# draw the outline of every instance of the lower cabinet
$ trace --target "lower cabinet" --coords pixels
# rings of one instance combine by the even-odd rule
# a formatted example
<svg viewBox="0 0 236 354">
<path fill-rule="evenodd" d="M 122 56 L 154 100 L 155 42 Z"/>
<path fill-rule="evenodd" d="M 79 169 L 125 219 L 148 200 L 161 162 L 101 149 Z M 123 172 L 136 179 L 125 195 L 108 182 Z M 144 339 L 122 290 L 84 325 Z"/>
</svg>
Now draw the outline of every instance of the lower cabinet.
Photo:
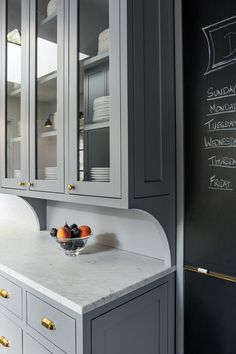
<svg viewBox="0 0 236 354">
<path fill-rule="evenodd" d="M 174 325 L 175 321 L 174 310 L 174 291 L 175 275 L 172 274 L 130 293 L 112 302 L 81 315 L 42 294 L 35 289 L 31 288 L 16 280 L 15 286 L 19 287 L 23 311 L 22 320 L 18 316 L 18 310 L 12 311 L 13 307 L 9 310 L 6 304 L 10 297 L 0 305 L 0 353 L 25 354 L 153 354 L 174 354 Z M 9 284 L 5 281 L 4 286 L 10 285 L 14 288 L 14 279 L 9 276 Z M 7 277 L 4 273 L 4 282 Z M 0 279 L 0 290 L 2 284 Z"/>
<path fill-rule="evenodd" d="M 22 342 L 23 333 L 22 329 L 10 320 L 4 315 L 0 313 L 0 354 L 8 353 L 8 352 L 12 354 L 22 354 L 23 352 L 23 340 Z"/>
<path fill-rule="evenodd" d="M 168 311 L 167 307 L 168 297 L 168 288 L 166 283 L 160 287 L 141 296 L 111 311 L 106 314 L 99 317 L 92 321 L 92 354 L 99 354 L 106 353 L 113 354 L 168 354 Z"/>
<path fill-rule="evenodd" d="M 26 335 L 26 353 L 29 354 L 54 354 L 50 351 L 49 351 L 30 336 L 28 335 Z"/>
</svg>

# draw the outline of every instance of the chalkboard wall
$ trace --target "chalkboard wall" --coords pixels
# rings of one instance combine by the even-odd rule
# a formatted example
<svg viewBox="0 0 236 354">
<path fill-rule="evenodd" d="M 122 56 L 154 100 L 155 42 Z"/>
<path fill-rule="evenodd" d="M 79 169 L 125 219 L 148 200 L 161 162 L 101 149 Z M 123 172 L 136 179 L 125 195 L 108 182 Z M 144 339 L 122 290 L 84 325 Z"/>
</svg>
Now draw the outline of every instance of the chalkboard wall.
<svg viewBox="0 0 236 354">
<path fill-rule="evenodd" d="M 203 267 L 213 271 L 236 276 L 236 0 L 201 0 L 195 1 L 183 0 L 183 37 L 184 59 L 184 110 L 185 132 L 185 181 L 186 185 L 185 194 L 185 264 L 197 267 Z"/>
</svg>

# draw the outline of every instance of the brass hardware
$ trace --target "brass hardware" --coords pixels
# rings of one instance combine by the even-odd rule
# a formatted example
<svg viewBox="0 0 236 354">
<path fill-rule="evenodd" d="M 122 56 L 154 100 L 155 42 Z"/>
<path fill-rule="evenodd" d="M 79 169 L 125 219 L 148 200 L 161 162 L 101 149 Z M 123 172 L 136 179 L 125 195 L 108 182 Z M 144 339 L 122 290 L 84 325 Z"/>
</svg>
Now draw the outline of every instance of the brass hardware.
<svg viewBox="0 0 236 354">
<path fill-rule="evenodd" d="M 210 271 L 209 271 L 206 273 L 202 273 L 197 270 L 199 269 L 191 266 L 184 266 L 184 268 L 185 270 L 201 274 L 215 278 L 220 279 L 222 280 L 231 282 L 236 283 L 236 277 L 232 276 L 230 276 L 223 274 Z"/>
<path fill-rule="evenodd" d="M 34 183 L 33 185 L 33 182 L 28 182 L 28 186 L 31 187 L 33 187 Z"/>
<path fill-rule="evenodd" d="M 55 330 L 56 328 L 56 327 L 53 321 L 49 320 L 48 318 L 44 317 L 43 319 L 42 317 L 41 324 L 41 325 L 45 327 L 46 329 L 51 330 Z"/>
<path fill-rule="evenodd" d="M 0 297 L 4 298 L 5 299 L 11 298 L 10 297 L 10 293 L 7 291 L 3 289 L 0 289 Z"/>
<path fill-rule="evenodd" d="M 23 182 L 19 182 L 19 187 L 24 187 L 25 185 L 25 183 Z"/>
<path fill-rule="evenodd" d="M 75 186 L 70 184 L 68 186 L 68 190 L 71 191 L 75 189 Z"/>
<path fill-rule="evenodd" d="M 6 347 L 10 347 L 10 343 L 8 339 L 6 337 L 2 336 L 0 336 L 0 343 L 2 346 L 8 348 Z"/>
</svg>

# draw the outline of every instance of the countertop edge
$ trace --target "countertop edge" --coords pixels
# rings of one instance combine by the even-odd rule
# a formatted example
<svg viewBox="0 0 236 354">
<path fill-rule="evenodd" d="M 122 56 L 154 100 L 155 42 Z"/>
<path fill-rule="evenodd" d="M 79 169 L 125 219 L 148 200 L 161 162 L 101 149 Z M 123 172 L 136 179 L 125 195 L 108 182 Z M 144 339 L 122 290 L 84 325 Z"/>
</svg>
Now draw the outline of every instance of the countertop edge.
<svg viewBox="0 0 236 354">
<path fill-rule="evenodd" d="M 142 281 L 133 284 L 116 293 L 112 293 L 107 296 L 87 305 L 81 306 L 61 295 L 51 290 L 21 274 L 2 264 L 0 264 L 0 270 L 5 273 L 26 285 L 45 295 L 54 301 L 68 308 L 72 311 L 80 315 L 82 315 L 96 309 L 101 306 L 105 305 L 142 287 L 146 286 L 176 271 L 176 266 L 170 267 L 156 274 L 149 277 Z"/>
</svg>

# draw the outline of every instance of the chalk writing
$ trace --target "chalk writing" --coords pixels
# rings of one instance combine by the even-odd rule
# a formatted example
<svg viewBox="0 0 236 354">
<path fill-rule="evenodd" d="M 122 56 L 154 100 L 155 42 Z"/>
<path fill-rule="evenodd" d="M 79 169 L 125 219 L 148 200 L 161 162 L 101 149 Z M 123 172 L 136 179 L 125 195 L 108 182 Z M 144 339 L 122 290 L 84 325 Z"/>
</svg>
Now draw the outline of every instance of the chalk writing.
<svg viewBox="0 0 236 354">
<path fill-rule="evenodd" d="M 233 191 L 232 185 L 231 181 L 222 179 L 223 178 L 217 178 L 215 175 L 209 178 L 209 189 L 217 190 L 228 191 Z"/>
<path fill-rule="evenodd" d="M 218 88 L 210 87 L 207 91 L 207 101 L 219 99 L 236 96 L 236 84 L 231 85 L 227 86 L 226 86 L 222 88 Z"/>
<path fill-rule="evenodd" d="M 219 121 L 215 121 L 215 118 L 214 118 L 203 124 L 207 126 L 209 132 L 211 132 L 219 130 L 223 131 L 232 130 L 236 130 L 236 120 L 231 120 Z"/>
<path fill-rule="evenodd" d="M 236 168 L 236 160 L 234 158 L 230 157 L 224 157 L 210 156 L 212 157 L 208 158 L 208 162 L 210 167 L 230 168 Z"/>
<path fill-rule="evenodd" d="M 224 68 L 228 66 L 236 63 L 236 16 L 234 16 L 224 20 L 202 28 L 202 30 L 204 33 L 207 41 L 209 58 L 207 69 L 205 75 L 210 73 Z"/>
<path fill-rule="evenodd" d="M 214 104 L 209 106 L 209 109 L 210 113 L 206 115 L 208 116 L 211 116 L 220 114 L 229 113 L 236 113 L 236 103 L 225 103 L 227 104 L 220 105 Z"/>
<path fill-rule="evenodd" d="M 213 138 L 212 138 L 211 136 L 208 138 L 204 137 L 204 145 L 205 149 L 217 148 L 221 148 L 236 147 L 236 138 L 234 137 Z"/>
</svg>

